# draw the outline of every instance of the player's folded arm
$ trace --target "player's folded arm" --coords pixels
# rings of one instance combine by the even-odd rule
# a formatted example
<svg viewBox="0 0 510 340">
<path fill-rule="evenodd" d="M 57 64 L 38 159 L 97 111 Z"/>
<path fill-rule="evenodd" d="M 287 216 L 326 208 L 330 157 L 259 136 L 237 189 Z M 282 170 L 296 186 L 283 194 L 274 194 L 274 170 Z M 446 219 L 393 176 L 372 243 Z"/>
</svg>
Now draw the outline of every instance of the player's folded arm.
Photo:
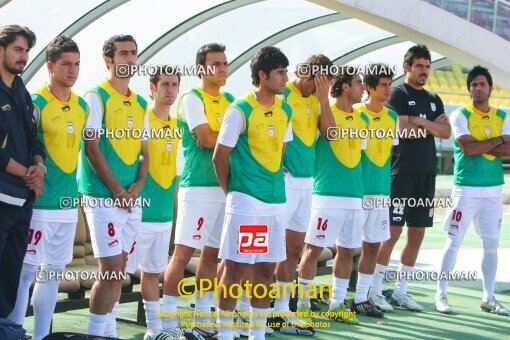
<svg viewBox="0 0 510 340">
<path fill-rule="evenodd" d="M 422 129 L 417 125 L 415 124 L 410 121 L 410 116 L 406 115 L 399 115 L 398 118 L 398 125 L 399 131 L 400 133 L 399 138 L 406 139 L 414 139 L 419 138 L 417 137 L 421 135 L 418 131 Z"/>
<path fill-rule="evenodd" d="M 510 136 L 508 135 L 502 135 L 501 138 L 503 139 L 504 143 L 494 148 L 489 152 L 487 154 L 498 157 L 510 157 Z"/>
<path fill-rule="evenodd" d="M 199 146 L 199 147 L 203 147 L 209 149 L 214 150 L 216 143 L 216 141 L 218 136 L 218 132 L 212 131 L 208 123 L 205 124 L 201 124 L 195 127 L 193 130 L 196 136 L 196 141 Z"/>
<path fill-rule="evenodd" d="M 443 139 L 449 139 L 451 135 L 451 127 L 447 116 L 443 113 L 436 117 L 432 122 L 428 122 L 429 127 L 426 128 L 428 132 L 432 134 L 435 137 Z"/>
<path fill-rule="evenodd" d="M 466 134 L 458 137 L 456 140 L 460 147 L 463 153 L 467 156 L 473 156 L 477 155 L 488 154 L 496 148 L 502 145 L 503 141 L 502 137 L 497 137 L 482 141 L 476 141 L 470 134 Z"/>
<path fill-rule="evenodd" d="M 447 116 L 443 113 L 436 117 L 433 121 L 423 118 L 418 117 L 414 117 L 410 119 L 411 123 L 421 128 L 426 129 L 428 133 L 432 134 L 435 137 L 443 139 L 449 139 L 451 135 L 451 127 Z"/>
</svg>

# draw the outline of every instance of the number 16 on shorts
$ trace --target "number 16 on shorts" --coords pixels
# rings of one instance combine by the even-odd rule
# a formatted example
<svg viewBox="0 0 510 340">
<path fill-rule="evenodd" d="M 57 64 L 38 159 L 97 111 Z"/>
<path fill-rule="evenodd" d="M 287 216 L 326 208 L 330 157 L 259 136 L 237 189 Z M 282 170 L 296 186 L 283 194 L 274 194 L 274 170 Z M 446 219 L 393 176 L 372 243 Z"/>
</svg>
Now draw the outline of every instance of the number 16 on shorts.
<svg viewBox="0 0 510 340">
<path fill-rule="evenodd" d="M 238 254 L 268 254 L 268 225 L 261 225 L 247 224 L 245 225 L 239 225 L 238 240 Z"/>
</svg>

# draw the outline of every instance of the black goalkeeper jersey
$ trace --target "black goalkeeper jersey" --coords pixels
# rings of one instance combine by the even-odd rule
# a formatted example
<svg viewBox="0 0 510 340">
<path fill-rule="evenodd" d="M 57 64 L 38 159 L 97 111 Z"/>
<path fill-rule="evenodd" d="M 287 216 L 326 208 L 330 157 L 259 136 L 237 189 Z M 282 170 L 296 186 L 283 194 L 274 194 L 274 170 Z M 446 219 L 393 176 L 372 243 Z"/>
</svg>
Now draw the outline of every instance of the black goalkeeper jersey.
<svg viewBox="0 0 510 340">
<path fill-rule="evenodd" d="M 405 174 L 423 174 L 436 175 L 436 164 L 437 160 L 434 136 L 428 134 L 425 138 L 407 139 L 400 139 L 398 145 L 393 147 L 393 152 L 391 172 L 392 175 Z M 388 103 L 388 107 L 395 111 L 400 116 L 418 116 L 433 121 L 440 115 L 444 113 L 444 106 L 438 95 L 425 90 L 417 90 L 404 83 L 393 88 L 390 99 Z"/>
</svg>

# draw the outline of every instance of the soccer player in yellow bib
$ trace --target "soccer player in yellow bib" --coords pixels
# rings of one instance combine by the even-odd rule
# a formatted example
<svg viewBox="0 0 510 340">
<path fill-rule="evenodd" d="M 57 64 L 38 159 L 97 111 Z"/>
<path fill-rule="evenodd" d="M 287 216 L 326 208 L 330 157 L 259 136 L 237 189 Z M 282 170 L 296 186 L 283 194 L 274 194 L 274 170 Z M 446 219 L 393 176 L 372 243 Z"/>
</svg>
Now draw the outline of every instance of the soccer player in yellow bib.
<svg viewBox="0 0 510 340">
<path fill-rule="evenodd" d="M 298 312 L 310 314 L 310 303 L 306 293 L 312 280 L 316 276 L 317 262 L 324 247 L 336 245 L 337 251 L 333 266 L 333 294 L 329 309 L 342 321 L 349 323 L 359 323 L 356 317 L 345 309 L 344 302 L 351 273 L 354 249 L 362 245 L 362 227 L 364 220 L 364 213 L 362 209 L 363 185 L 361 156 L 366 140 L 360 138 L 359 130 L 367 128 L 369 119 L 363 112 L 353 109 L 353 105 L 360 102 L 365 89 L 360 77 L 351 66 L 340 69 L 331 88 L 331 95 L 336 101 L 330 105 L 330 110 L 321 111 L 319 126 L 321 136 L 317 142 L 316 158 L 314 166 L 314 184 L 311 215 L 308 232 L 305 240 L 306 246 L 299 268 L 299 283 L 306 286 L 298 298 Z M 347 136 L 341 136 L 345 132 L 349 132 Z"/>
<path fill-rule="evenodd" d="M 316 92 L 316 78 L 320 73 L 325 74 L 331 79 L 329 75 L 332 63 L 325 55 L 311 55 L 300 67 L 308 66 L 306 74 L 296 73 L 297 77 L 292 81 L 287 83 L 283 99 L 291 106 L 293 113 L 292 118 L 293 140 L 287 144 L 283 160 L 284 164 L 286 195 L 286 253 L 287 259 L 277 265 L 276 272 L 277 280 L 282 294 L 275 299 L 274 310 L 275 314 L 270 324 L 283 325 L 289 325 L 278 330 L 282 333 L 304 335 L 314 335 L 313 329 L 294 316 L 290 314 L 289 301 L 292 294 L 291 285 L 295 275 L 297 263 L 302 251 L 310 217 L 312 196 L 313 174 L 320 107 L 329 107 L 328 91 L 324 92 L 325 96 L 319 97 Z"/>
<path fill-rule="evenodd" d="M 150 206 L 142 208 L 142 222 L 136 237 L 136 241 L 128 258 L 126 272 L 135 273 L 137 266 L 141 271 L 141 290 L 146 317 L 147 331 L 143 339 L 146 340 L 178 338 L 183 333 L 169 334 L 161 334 L 163 329 L 160 313 L 159 284 L 159 274 L 165 271 L 168 260 L 168 250 L 171 236 L 174 204 L 174 192 L 176 184 L 176 161 L 179 139 L 176 117 L 171 117 L 170 113 L 171 105 L 176 101 L 180 83 L 180 74 L 176 73 L 168 66 L 163 66 L 158 72 L 150 75 L 150 89 L 154 105 L 148 110 L 149 129 L 151 137 L 148 142 L 149 162 L 148 172 L 143 191 L 139 194 L 143 198 L 150 199 Z"/>
<path fill-rule="evenodd" d="M 471 221 L 482 242 L 483 254 L 481 265 L 483 280 L 483 294 L 480 306 L 483 311 L 510 316 L 510 310 L 502 306 L 495 298 L 494 294 L 496 274 L 498 265 L 498 249 L 503 211 L 502 189 L 504 182 L 504 177 L 501 157 L 510 157 L 510 119 L 504 111 L 489 105 L 489 100 L 492 90 L 492 78 L 488 70 L 481 66 L 475 66 L 467 75 L 467 86 L 470 91 L 472 102 L 450 114 L 450 119 L 454 140 L 454 187 L 452 191 L 454 206 L 448 211 L 444 223 L 444 229 L 448 233 L 440 268 L 442 276 L 450 273 L 454 268 L 458 252 Z M 447 300 L 447 278 L 441 278 L 438 283 L 435 301 L 435 309 L 442 313 L 452 313 L 451 307 Z"/>
<path fill-rule="evenodd" d="M 84 96 L 90 108 L 90 114 L 84 130 L 84 148 L 82 152 L 81 172 L 79 192 L 83 194 L 85 205 L 84 209 L 90 233 L 94 255 L 98 260 L 102 278 L 94 283 L 90 296 L 90 314 L 88 334 L 102 336 L 116 336 L 115 322 L 122 283 L 122 274 L 125 270 L 127 255 L 131 250 L 137 230 L 140 226 L 142 215 L 140 204 L 136 204 L 136 200 L 143 189 L 148 167 L 147 129 L 146 101 L 129 88 L 130 72 L 125 72 L 126 65 L 131 67 L 137 64 L 137 43 L 131 35 L 116 35 L 104 42 L 103 49 L 103 57 L 109 73 L 108 77 Z M 100 203 L 93 206 L 86 203 L 90 196 Z M 108 202 L 114 201 L 114 206 Z"/>
<path fill-rule="evenodd" d="M 175 248 L 165 273 L 163 296 L 163 312 L 168 316 L 163 321 L 163 327 L 169 333 L 177 332 L 178 324 L 176 314 L 179 294 L 178 286 L 184 275 L 184 271 L 196 248 L 201 250 L 201 256 L 196 272 L 197 281 L 204 279 L 207 284 L 217 277 L 218 252 L 224 216 L 225 196 L 215 175 L 212 160 L 213 151 L 225 111 L 233 100 L 233 95 L 220 90 L 225 85 L 228 74 L 228 65 L 224 45 L 212 43 L 203 46 L 197 51 L 196 64 L 202 86 L 193 88 L 181 97 L 177 111 L 179 128 L 183 129 L 182 145 L 185 162 L 179 185 L 177 214 L 175 236 Z M 211 318 L 204 315 L 210 313 L 213 291 L 209 290 L 197 294 L 196 307 L 195 330 L 205 337 L 212 337 L 218 334 L 216 327 L 211 327 Z M 215 73 L 210 73 L 212 67 Z"/>
<path fill-rule="evenodd" d="M 232 285 L 246 279 L 255 285 L 262 284 L 269 288 L 277 262 L 285 261 L 285 232 L 284 219 L 286 198 L 282 159 L 285 143 L 292 140 L 292 132 L 291 121 L 292 111 L 289 105 L 276 96 L 284 93 L 287 80 L 288 58 L 276 47 L 263 47 L 251 60 L 252 83 L 257 87 L 235 102 L 227 111 L 221 127 L 213 159 L 216 173 L 221 186 L 227 197 L 225 212 L 225 221 L 221 239 L 220 258 L 225 259 L 225 267 L 220 281 L 226 288 L 219 287 L 218 298 L 217 321 L 220 339 L 232 339 L 233 313 L 237 300 L 230 295 Z M 251 299 L 251 320 L 252 326 L 249 331 L 249 339 L 264 339 L 267 319 L 270 303 L 269 296 L 254 295 Z M 250 235 L 258 237 L 257 242 L 250 242 Z M 249 274 L 253 269 L 253 276 Z"/>
<path fill-rule="evenodd" d="M 387 64 L 371 64 L 366 69 L 363 80 L 369 96 L 367 101 L 355 107 L 365 113 L 369 119 L 367 143 L 367 147 L 362 153 L 362 160 L 364 195 L 363 207 L 365 211 L 366 218 L 363 226 L 364 236 L 361 255 L 358 265 L 358 274 L 355 297 L 351 309 L 362 315 L 382 317 L 381 311 L 389 311 L 393 309 L 379 292 L 371 291 L 369 296 L 369 290 L 373 277 L 378 252 L 381 242 L 385 241 L 390 238 L 389 208 L 388 204 L 390 192 L 390 176 L 392 152 L 393 145 L 398 145 L 398 115 L 392 110 L 385 107 L 385 102 L 390 98 L 393 73 Z"/>
<path fill-rule="evenodd" d="M 50 42 L 46 49 L 46 63 L 49 73 L 49 81 L 41 86 L 32 96 L 39 139 L 43 142 L 47 156 L 46 163 L 47 173 L 45 177 L 45 188 L 42 195 L 35 203 L 29 231 L 29 244 L 26 252 L 15 308 L 10 316 L 17 324 L 22 324 L 26 313 L 30 288 L 39 265 L 50 279 L 45 282 L 36 282 L 32 297 L 34 311 L 34 326 L 33 339 L 41 339 L 49 333 L 52 318 L 56 303 L 59 283 L 55 274 L 63 272 L 65 265 L 71 262 L 78 214 L 77 206 L 73 205 L 78 195 L 76 177 L 79 152 L 82 132 L 89 110 L 85 101 L 71 90 L 78 77 L 80 66 L 80 53 L 75 41 L 65 36 L 59 36 Z"/>
</svg>

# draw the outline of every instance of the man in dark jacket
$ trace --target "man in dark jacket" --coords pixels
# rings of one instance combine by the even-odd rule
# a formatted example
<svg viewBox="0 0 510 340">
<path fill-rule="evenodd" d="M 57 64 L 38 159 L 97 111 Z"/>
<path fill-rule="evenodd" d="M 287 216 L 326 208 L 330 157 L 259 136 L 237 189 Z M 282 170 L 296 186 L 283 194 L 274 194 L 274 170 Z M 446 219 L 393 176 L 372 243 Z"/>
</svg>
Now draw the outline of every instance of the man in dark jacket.
<svg viewBox="0 0 510 340">
<path fill-rule="evenodd" d="M 15 305 L 16 294 L 23 260 L 27 247 L 28 242 L 32 241 L 29 236 L 29 224 L 32 213 L 32 202 L 42 194 L 45 171 L 44 161 L 45 157 L 43 146 L 37 141 L 35 121 L 33 117 L 34 108 L 30 96 L 18 74 L 22 73 L 28 61 L 28 53 L 35 43 L 35 34 L 27 28 L 16 25 L 0 26 L 0 266 L 3 272 L 0 278 L 0 317 L 7 317 Z"/>
</svg>

